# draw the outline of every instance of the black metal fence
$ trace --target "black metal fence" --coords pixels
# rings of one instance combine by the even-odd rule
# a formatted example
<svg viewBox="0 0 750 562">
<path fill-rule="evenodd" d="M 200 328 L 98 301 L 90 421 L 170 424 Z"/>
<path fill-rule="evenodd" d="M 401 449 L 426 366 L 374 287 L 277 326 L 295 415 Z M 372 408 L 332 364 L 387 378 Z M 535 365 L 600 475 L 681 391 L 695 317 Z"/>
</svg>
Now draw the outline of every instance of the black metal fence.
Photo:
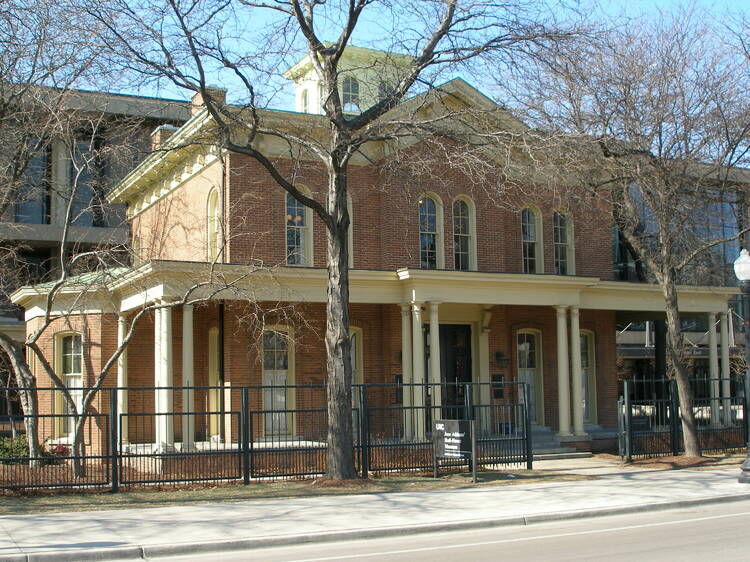
<svg viewBox="0 0 750 562">
<path fill-rule="evenodd" d="M 231 481 L 251 482 L 320 476 L 325 473 L 327 450 L 327 396 L 323 385 L 269 386 L 226 386 L 215 387 L 145 387 L 111 388 L 99 390 L 83 418 L 69 413 L 61 390 L 52 388 L 35 389 L 42 413 L 34 417 L 43 450 L 36 457 L 29 456 L 25 436 L 0 440 L 0 489 L 91 487 L 113 489 L 138 485 Z M 478 466 L 506 465 L 531 467 L 530 421 L 526 407 L 528 387 L 515 383 L 464 383 L 417 385 L 401 384 L 354 385 L 352 401 L 353 452 L 357 471 L 362 477 L 388 472 L 429 470 L 433 467 L 431 428 L 433 419 L 475 419 L 478 441 Z M 17 414 L 8 420 L 22 430 L 23 417 Z M 85 394 L 88 389 L 71 389 L 74 401 Z M 76 430 L 81 434 L 82 448 L 74 448 Z M 445 461 L 440 463 L 460 465 L 461 461 Z"/>
<path fill-rule="evenodd" d="M 635 458 L 645 458 L 680 454 L 684 449 L 681 415 L 676 384 L 674 380 L 655 379 L 644 381 L 624 381 L 623 393 L 618 402 L 619 438 L 619 454 L 629 463 Z M 734 395 L 727 391 L 727 381 L 720 379 L 701 379 L 690 383 L 694 393 L 692 409 L 696 424 L 701 449 L 706 452 L 729 451 L 745 447 L 748 437 L 747 404 L 743 395 Z M 650 388 L 648 393 L 641 392 L 643 388 Z"/>
</svg>

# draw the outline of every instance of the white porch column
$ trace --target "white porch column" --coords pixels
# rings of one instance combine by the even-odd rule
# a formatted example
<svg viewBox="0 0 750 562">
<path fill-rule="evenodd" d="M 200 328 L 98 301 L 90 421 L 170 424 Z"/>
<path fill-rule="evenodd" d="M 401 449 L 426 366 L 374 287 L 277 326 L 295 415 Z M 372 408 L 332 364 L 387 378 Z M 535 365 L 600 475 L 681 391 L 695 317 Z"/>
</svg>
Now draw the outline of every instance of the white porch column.
<svg viewBox="0 0 750 562">
<path fill-rule="evenodd" d="M 441 369 L 441 356 L 439 330 L 439 303 L 435 302 L 430 302 L 429 306 L 430 312 L 430 358 L 429 362 L 430 382 L 434 384 L 430 387 L 432 399 L 433 413 L 433 418 L 441 418 L 440 409 L 439 409 L 442 404 Z"/>
<path fill-rule="evenodd" d="M 417 409 L 413 410 L 414 436 L 418 438 L 423 437 L 425 433 L 424 400 L 424 388 L 422 385 L 425 381 L 424 348 L 424 344 L 422 326 L 422 316 L 421 303 L 414 302 L 412 306 L 412 381 L 415 386 L 410 389 L 413 393 L 413 406 Z"/>
<path fill-rule="evenodd" d="M 183 407 L 182 434 L 183 432 L 183 449 L 189 450 L 194 448 L 195 428 L 195 418 L 194 389 L 192 388 L 195 384 L 194 377 L 194 352 L 193 329 L 193 305 L 184 305 L 182 308 L 183 315 L 182 336 L 182 365 Z"/>
<path fill-rule="evenodd" d="M 128 394 L 126 388 L 128 384 L 127 361 L 128 363 L 127 350 L 126 346 L 117 360 L 117 408 L 119 416 L 117 420 L 112 420 L 112 423 L 119 423 L 119 436 L 121 445 L 127 443 L 127 417 L 123 416 L 128 413 Z M 119 348 L 122 344 L 127 333 L 127 317 L 124 315 L 118 315 L 118 336 L 117 343 Z"/>
<path fill-rule="evenodd" d="M 412 360 L 411 321 L 411 304 L 401 304 L 401 334 L 402 338 L 401 349 L 402 377 L 402 407 L 409 408 L 412 404 L 410 387 L 405 385 L 412 384 Z M 407 409 L 403 409 L 403 434 L 405 438 L 411 438 L 413 430 L 411 411 Z"/>
<path fill-rule="evenodd" d="M 719 366 L 717 346 L 716 313 L 708 313 L 707 318 L 709 329 L 709 339 L 708 343 L 709 359 L 710 397 L 710 419 L 712 425 L 718 425 L 720 421 L 720 409 L 721 405 L 718 399 L 720 396 Z"/>
<path fill-rule="evenodd" d="M 162 312 L 162 376 L 164 387 L 170 387 L 173 385 L 173 353 L 172 330 L 172 308 L 164 308 Z M 173 412 L 173 389 L 166 389 L 164 392 L 164 413 L 169 414 L 165 416 L 164 429 L 164 444 L 166 449 L 172 449 L 174 445 L 174 421 L 172 416 Z"/>
<path fill-rule="evenodd" d="M 725 311 L 720 314 L 720 337 L 721 359 L 721 394 L 723 398 L 724 423 L 729 426 L 732 422 L 731 413 L 730 363 L 729 346 L 728 319 L 728 313 Z"/>
<path fill-rule="evenodd" d="M 583 392 L 583 379 L 581 363 L 581 358 L 579 309 L 576 307 L 570 307 L 570 345 L 572 380 L 572 409 L 573 431 L 574 435 L 580 436 L 584 436 L 584 412 L 583 403 L 584 399 Z"/>
<path fill-rule="evenodd" d="M 172 390 L 167 388 L 173 385 L 172 358 L 172 319 L 171 308 L 163 308 L 156 311 L 155 333 L 156 369 L 157 386 L 162 387 L 157 389 L 156 410 L 156 445 L 161 452 L 172 450 L 174 445 L 174 423 L 171 415 L 173 411 Z"/>
<path fill-rule="evenodd" d="M 161 420 L 161 416 L 157 415 L 163 410 L 163 394 L 160 388 L 162 385 L 162 362 L 161 358 L 162 354 L 162 309 L 158 308 L 154 310 L 154 385 L 156 387 L 154 395 L 154 417 L 153 421 L 155 446 L 159 447 L 164 440 Z"/>
<path fill-rule="evenodd" d="M 566 313 L 567 313 L 567 307 L 561 306 L 556 306 L 557 325 L 557 364 L 558 386 L 559 436 L 570 436 L 570 395 L 568 345 Z"/>
</svg>

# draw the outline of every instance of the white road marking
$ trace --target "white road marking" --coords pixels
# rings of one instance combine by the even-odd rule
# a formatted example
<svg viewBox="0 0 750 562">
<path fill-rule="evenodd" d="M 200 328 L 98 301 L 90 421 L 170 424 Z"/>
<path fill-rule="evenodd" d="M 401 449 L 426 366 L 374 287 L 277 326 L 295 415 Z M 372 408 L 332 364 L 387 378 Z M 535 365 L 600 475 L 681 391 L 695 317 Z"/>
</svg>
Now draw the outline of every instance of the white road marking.
<svg viewBox="0 0 750 562">
<path fill-rule="evenodd" d="M 340 556 L 322 557 L 299 559 L 292 562 L 316 562 L 385 556 L 461 548 L 492 545 L 559 538 L 584 535 L 589 535 L 638 529 L 698 522 L 750 515 L 750 512 L 737 513 L 671 521 L 625 526 L 594 530 L 590 530 L 526 537 L 503 539 L 498 540 L 456 544 L 377 552 L 359 553 Z"/>
</svg>

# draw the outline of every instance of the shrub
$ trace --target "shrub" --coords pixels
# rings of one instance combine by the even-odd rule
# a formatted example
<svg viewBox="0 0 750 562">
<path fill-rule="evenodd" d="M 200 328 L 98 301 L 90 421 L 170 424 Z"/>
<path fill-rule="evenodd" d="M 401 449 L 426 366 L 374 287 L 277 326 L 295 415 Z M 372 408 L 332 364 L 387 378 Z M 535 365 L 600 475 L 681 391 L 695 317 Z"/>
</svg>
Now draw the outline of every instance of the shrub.
<svg viewBox="0 0 750 562">
<path fill-rule="evenodd" d="M 27 440 L 25 435 L 18 435 L 15 439 L 10 437 L 0 438 L 0 462 L 6 463 L 23 462 L 19 459 L 29 457 L 29 449 Z"/>
</svg>

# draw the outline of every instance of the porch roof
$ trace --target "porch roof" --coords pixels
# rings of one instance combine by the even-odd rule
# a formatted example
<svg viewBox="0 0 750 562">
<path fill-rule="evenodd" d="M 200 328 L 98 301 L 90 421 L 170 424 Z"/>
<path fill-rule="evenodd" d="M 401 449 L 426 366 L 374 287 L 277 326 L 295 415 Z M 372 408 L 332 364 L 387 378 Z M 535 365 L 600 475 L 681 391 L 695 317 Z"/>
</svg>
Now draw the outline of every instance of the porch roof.
<svg viewBox="0 0 750 562">
<path fill-rule="evenodd" d="M 637 312 L 663 312 L 665 307 L 660 287 L 656 285 L 603 280 L 597 277 L 430 270 L 404 268 L 396 270 L 350 270 L 350 299 L 351 303 L 396 304 L 411 302 L 433 302 L 484 305 L 568 306 L 592 309 Z M 102 282 L 65 286 L 55 307 L 70 313 L 71 303 L 78 303 L 90 312 L 98 294 L 102 310 L 125 312 L 157 300 L 181 299 L 190 291 L 190 300 L 265 300 L 299 302 L 325 302 L 327 271 L 323 268 L 279 266 L 275 267 L 158 260 L 146 262 L 135 268 L 122 269 L 102 277 Z M 739 292 L 737 288 L 681 286 L 678 290 L 681 310 L 686 313 L 720 312 L 726 309 L 728 299 Z M 22 287 L 12 295 L 13 302 L 26 308 L 28 320 L 46 308 L 46 297 L 52 286 Z"/>
</svg>

